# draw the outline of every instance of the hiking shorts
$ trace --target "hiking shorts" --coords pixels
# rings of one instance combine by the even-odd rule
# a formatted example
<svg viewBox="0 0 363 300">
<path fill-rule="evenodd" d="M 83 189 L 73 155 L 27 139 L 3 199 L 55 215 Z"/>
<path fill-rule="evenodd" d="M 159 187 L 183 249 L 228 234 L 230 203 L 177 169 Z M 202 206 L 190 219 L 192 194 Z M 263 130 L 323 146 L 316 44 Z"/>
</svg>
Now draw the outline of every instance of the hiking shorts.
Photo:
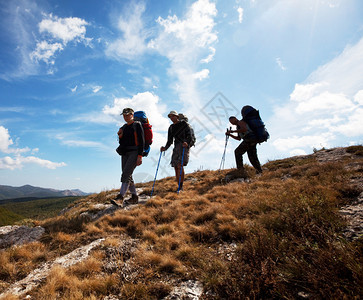
<svg viewBox="0 0 363 300">
<path fill-rule="evenodd" d="M 175 168 L 176 167 L 180 166 L 181 164 L 183 154 L 183 150 L 184 148 L 183 166 L 185 166 L 188 164 L 189 160 L 189 153 L 190 147 L 187 147 L 183 148 L 181 143 L 177 143 L 179 144 L 174 145 L 174 147 L 171 159 L 171 166 Z"/>
</svg>

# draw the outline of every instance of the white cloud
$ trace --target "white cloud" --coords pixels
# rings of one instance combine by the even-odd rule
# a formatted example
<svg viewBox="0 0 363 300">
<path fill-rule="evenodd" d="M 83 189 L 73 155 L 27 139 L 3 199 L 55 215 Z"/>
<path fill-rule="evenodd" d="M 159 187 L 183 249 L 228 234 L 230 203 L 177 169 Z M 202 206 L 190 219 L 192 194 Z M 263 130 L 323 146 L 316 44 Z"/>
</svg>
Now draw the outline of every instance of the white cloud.
<svg viewBox="0 0 363 300">
<path fill-rule="evenodd" d="M 214 57 L 216 50 L 214 47 L 209 47 L 210 53 L 207 57 L 201 60 L 201 63 L 208 63 L 212 61 Z"/>
<path fill-rule="evenodd" d="M 94 111 L 96 112 L 91 112 L 83 114 L 79 114 L 75 115 L 70 119 L 69 118 L 69 122 L 77 122 L 86 123 L 105 124 L 111 124 L 115 122 L 115 118 L 110 115 L 102 114 L 101 115 L 99 111 Z"/>
<path fill-rule="evenodd" d="M 0 169 L 8 169 L 10 170 L 21 169 L 23 168 L 25 164 L 34 164 L 50 169 L 56 169 L 56 168 L 65 166 L 67 165 L 63 162 L 59 163 L 52 162 L 48 160 L 41 159 L 37 157 L 31 156 L 24 157 L 22 156 L 15 156 L 15 158 L 12 158 L 8 156 L 1 158 L 0 159 Z"/>
<path fill-rule="evenodd" d="M 47 18 L 42 20 L 38 25 L 40 34 L 50 34 L 50 40 L 43 40 L 37 43 L 36 48 L 33 52 L 30 53 L 30 58 L 34 61 L 45 61 L 47 64 L 55 64 L 54 57 L 56 53 L 62 51 L 67 44 L 71 41 L 78 42 L 83 42 L 87 44 L 92 40 L 85 37 L 86 31 L 86 26 L 88 23 L 84 20 L 76 17 L 62 18 L 50 14 Z M 48 73 L 52 74 L 55 71 L 51 69 Z"/>
<path fill-rule="evenodd" d="M 104 148 L 104 146 L 102 143 L 98 142 L 91 141 L 77 140 L 66 140 L 60 139 L 62 140 L 62 144 L 73 147 L 78 147 L 95 148 Z"/>
<path fill-rule="evenodd" d="M 36 49 L 30 54 L 31 59 L 36 61 L 40 61 L 43 60 L 44 62 L 54 64 L 54 61 L 49 61 L 55 54 L 57 51 L 61 51 L 63 50 L 63 46 L 59 43 L 48 43 L 47 41 L 44 41 L 37 43 Z"/>
<path fill-rule="evenodd" d="M 328 112 L 331 114 L 336 112 L 345 113 L 353 110 L 355 106 L 351 100 L 347 98 L 344 94 L 334 94 L 326 91 L 318 95 L 310 98 L 305 101 L 301 101 L 296 107 L 296 111 L 298 114 L 311 113 L 315 115 L 319 113 L 325 114 Z"/>
<path fill-rule="evenodd" d="M 65 162 L 59 163 L 53 162 L 32 156 L 22 156 L 21 153 L 32 151 L 32 153 L 38 152 L 38 147 L 32 150 L 28 147 L 24 148 L 10 148 L 10 146 L 14 144 L 9 134 L 8 129 L 0 125 L 0 151 L 4 153 L 11 154 L 14 156 L 7 156 L 0 158 L 0 169 L 8 169 L 12 170 L 17 169 L 21 169 L 25 164 L 30 163 L 37 164 L 43 167 L 49 168 L 50 169 L 54 169 L 58 167 L 66 166 Z"/>
<path fill-rule="evenodd" d="M 157 51 L 170 60 L 171 64 L 169 71 L 170 75 L 176 77 L 177 81 L 175 85 L 180 98 L 180 102 L 184 105 L 184 112 L 193 116 L 198 108 L 199 110 L 200 102 L 196 84 L 196 80 L 201 79 L 200 76 L 194 76 L 198 71 L 198 65 L 196 62 L 206 63 L 211 61 L 214 55 L 215 50 L 212 46 L 218 39 L 216 32 L 214 30 L 215 23 L 214 18 L 217 14 L 217 10 L 214 3 L 207 0 L 198 0 L 193 3 L 188 10 L 183 18 L 180 18 L 175 15 L 164 18 L 160 17 L 156 20 L 161 27 L 161 31 L 158 36 L 149 43 L 148 47 Z M 206 72 L 204 71 L 198 75 L 206 76 Z"/>
<path fill-rule="evenodd" d="M 362 70 L 363 64 L 363 38 L 361 38 L 359 42 L 354 45 L 348 45 L 340 55 L 328 63 L 319 68 L 308 77 L 307 82 L 312 83 L 326 82 L 329 83 L 329 91 L 332 93 L 343 93 L 349 97 L 353 97 L 358 91 L 363 89 L 363 74 Z"/>
<path fill-rule="evenodd" d="M 170 125 L 167 117 L 167 113 L 166 106 L 160 103 L 159 97 L 150 92 L 145 92 L 143 93 L 139 93 L 130 98 L 115 98 L 114 101 L 113 106 L 106 105 L 103 109 L 104 114 L 114 117 L 114 119 L 121 120 L 123 121 L 121 114 L 122 110 L 126 107 L 130 107 L 134 109 L 134 111 L 142 110 L 146 112 L 150 122 L 154 127 L 154 131 L 156 128 L 160 131 L 166 131 Z"/>
<path fill-rule="evenodd" d="M 0 151 L 1 151 L 5 153 L 9 153 L 9 145 L 10 147 L 13 143 L 13 142 L 9 134 L 8 129 L 2 126 L 0 126 Z"/>
<path fill-rule="evenodd" d="M 193 77 L 199 80 L 201 80 L 205 79 L 209 77 L 209 70 L 207 69 L 203 69 L 203 70 L 194 74 L 193 73 Z"/>
<path fill-rule="evenodd" d="M 120 32 L 122 36 L 113 42 L 109 44 L 106 50 L 106 55 L 119 60 L 132 60 L 140 56 L 147 48 L 145 42 L 147 36 L 146 32 L 143 27 L 142 15 L 145 10 L 144 4 L 139 3 L 135 3 L 130 5 L 129 9 L 126 10 L 125 14 L 119 17 L 117 27 Z"/>
<path fill-rule="evenodd" d="M 293 156 L 297 156 L 304 155 L 308 154 L 302 149 L 295 149 L 291 151 L 290 150 L 290 155 Z"/>
<path fill-rule="evenodd" d="M 291 94 L 290 97 L 291 101 L 299 102 L 303 102 L 308 100 L 315 95 L 320 93 L 325 90 L 330 86 L 327 82 L 316 82 L 314 83 L 300 84 L 296 84 L 294 90 Z"/>
<path fill-rule="evenodd" d="M 281 70 L 286 71 L 287 69 L 284 65 L 281 60 L 281 58 L 276 58 L 276 62 Z"/>
<path fill-rule="evenodd" d="M 94 86 L 92 91 L 94 92 L 92 93 L 96 93 L 99 92 L 102 88 L 102 86 Z"/>
<path fill-rule="evenodd" d="M 357 109 L 348 116 L 348 119 L 345 120 L 340 124 L 332 127 L 331 130 L 335 132 L 338 132 L 345 135 L 349 137 L 358 136 L 363 136 L 363 105 L 361 105 L 361 107 Z"/>
<path fill-rule="evenodd" d="M 354 100 L 357 104 L 362 105 L 363 105 L 363 90 L 359 90 L 361 91 L 358 91 L 356 95 L 354 96 Z"/>
<path fill-rule="evenodd" d="M 243 19 L 243 13 L 244 11 L 242 7 L 238 7 L 237 9 L 238 15 L 238 19 L 239 23 L 242 23 Z"/>
<path fill-rule="evenodd" d="M 215 23 L 214 18 L 217 14 L 215 3 L 208 0 L 197 0 L 188 9 L 185 15 L 181 18 L 175 15 L 164 18 L 160 17 L 156 21 L 159 26 L 159 32 L 153 34 L 154 38 L 148 41 L 147 39 L 151 36 L 152 31 L 147 31 L 144 27 L 144 23 L 142 17 L 145 10 L 144 4 L 134 4 L 130 6 L 128 13 L 119 17 L 118 22 L 118 28 L 122 36 L 109 44 L 106 50 L 106 55 L 119 60 L 127 60 L 131 61 L 139 58 L 140 55 L 147 52 L 155 51 L 169 59 L 171 63 L 168 72 L 171 78 L 175 77 L 176 81 L 173 85 L 178 93 L 180 102 L 184 105 L 183 111 L 190 115 L 194 115 L 193 111 L 199 110 L 200 103 L 197 85 L 198 81 L 205 79 L 209 76 L 209 70 L 205 69 L 200 71 L 199 63 L 208 63 L 212 61 L 215 53 L 215 49 L 213 45 L 218 39 L 216 32 L 214 30 Z M 111 107 L 106 107 L 107 113 L 111 113 Z M 150 82 L 147 78 L 144 82 L 145 86 Z M 117 110 L 116 105 L 112 108 Z"/>
<path fill-rule="evenodd" d="M 50 14 L 47 19 L 42 20 L 39 24 L 39 33 L 49 33 L 54 39 L 61 40 L 65 46 L 69 42 L 74 40 L 80 42 L 78 41 L 86 40 L 85 33 L 86 35 L 86 26 L 88 23 L 84 20 L 76 17 L 60 18 L 51 14 Z"/>
<path fill-rule="evenodd" d="M 309 130 L 313 128 L 321 128 L 323 129 L 330 128 L 334 125 L 339 123 L 343 121 L 343 118 L 341 117 L 335 116 L 332 118 L 328 118 L 316 119 L 308 121 L 308 125 L 307 129 Z"/>
<path fill-rule="evenodd" d="M 311 135 L 301 136 L 294 136 L 286 138 L 279 138 L 273 141 L 273 145 L 280 151 L 293 151 L 297 148 L 302 148 L 307 147 L 311 149 L 315 147 L 329 147 L 329 142 L 335 137 L 330 133 L 324 133 L 322 134 Z"/>
<path fill-rule="evenodd" d="M 276 108 L 275 115 L 268 121 L 274 146 L 282 152 L 297 149 L 306 149 L 310 147 L 327 147 L 331 145 L 339 146 L 349 144 L 353 138 L 362 142 L 363 134 L 363 71 L 363 37 L 356 45 L 347 46 L 341 54 L 312 73 L 303 84 L 296 84 L 290 96 L 290 101 L 284 105 Z"/>
</svg>

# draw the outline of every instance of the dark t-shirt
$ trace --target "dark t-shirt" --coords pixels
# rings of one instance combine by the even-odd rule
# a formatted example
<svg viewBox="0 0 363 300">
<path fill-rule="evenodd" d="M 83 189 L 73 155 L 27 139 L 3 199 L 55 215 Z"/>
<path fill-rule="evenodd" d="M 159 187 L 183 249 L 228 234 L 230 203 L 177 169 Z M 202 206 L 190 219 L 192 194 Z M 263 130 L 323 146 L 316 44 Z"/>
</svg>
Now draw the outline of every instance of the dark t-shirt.
<svg viewBox="0 0 363 300">
<path fill-rule="evenodd" d="M 170 126 L 168 132 L 168 138 L 166 146 L 165 145 L 166 150 L 170 147 L 174 139 L 174 144 L 183 143 L 183 142 L 187 142 L 189 146 L 191 139 L 191 135 L 190 128 L 186 122 L 184 121 L 180 121 L 176 123 L 171 125 Z"/>
<path fill-rule="evenodd" d="M 123 131 L 123 136 L 119 139 L 119 143 L 121 146 L 125 151 L 126 152 L 136 150 L 138 151 L 138 155 L 142 155 L 144 147 L 144 134 L 142 126 L 140 122 L 136 121 L 130 125 L 126 124 L 125 124 L 121 127 Z"/>
</svg>

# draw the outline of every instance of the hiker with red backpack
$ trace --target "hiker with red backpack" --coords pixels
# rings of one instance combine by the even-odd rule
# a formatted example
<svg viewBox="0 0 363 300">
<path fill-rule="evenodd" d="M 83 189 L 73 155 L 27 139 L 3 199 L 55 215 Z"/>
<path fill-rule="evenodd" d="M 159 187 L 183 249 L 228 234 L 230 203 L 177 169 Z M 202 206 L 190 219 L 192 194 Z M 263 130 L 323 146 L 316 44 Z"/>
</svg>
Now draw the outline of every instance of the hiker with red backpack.
<svg viewBox="0 0 363 300">
<path fill-rule="evenodd" d="M 115 200 L 111 200 L 111 203 L 117 206 L 122 206 L 125 195 L 128 189 L 131 194 L 131 198 L 124 203 L 133 204 L 138 203 L 138 197 L 132 175 L 135 168 L 142 164 L 142 159 L 145 146 L 143 125 L 139 122 L 134 120 L 134 111 L 130 108 L 124 108 L 122 114 L 126 123 L 118 130 L 119 146 L 116 150 L 119 155 L 121 155 L 121 163 L 122 167 L 121 184 L 120 192 L 117 196 Z"/>
<path fill-rule="evenodd" d="M 238 128 L 235 130 L 227 130 L 226 135 L 231 137 L 237 140 L 243 140 L 239 146 L 234 150 L 237 170 L 232 172 L 230 175 L 234 175 L 235 177 L 246 178 L 248 177 L 243 165 L 243 154 L 247 152 L 248 157 L 252 165 L 255 169 L 257 174 L 262 173 L 262 169 L 257 155 L 257 144 L 266 141 L 270 137 L 260 117 L 258 110 L 248 105 L 242 108 L 241 112 L 242 116 L 242 120 L 238 120 L 235 116 L 231 116 L 229 120 L 231 124 L 236 126 Z M 237 133 L 237 136 L 232 135 L 232 133 Z"/>
<path fill-rule="evenodd" d="M 165 146 L 160 148 L 161 152 L 165 151 L 171 146 L 174 140 L 174 147 L 171 160 L 171 166 L 174 167 L 175 171 L 176 180 L 178 184 L 178 192 L 183 189 L 184 173 L 184 166 L 188 165 L 189 157 L 189 152 L 192 141 L 191 131 L 189 125 L 184 121 L 179 120 L 179 114 L 175 111 L 171 111 L 168 115 L 173 124 L 171 124 L 168 130 L 168 137 L 167 142 Z"/>
</svg>

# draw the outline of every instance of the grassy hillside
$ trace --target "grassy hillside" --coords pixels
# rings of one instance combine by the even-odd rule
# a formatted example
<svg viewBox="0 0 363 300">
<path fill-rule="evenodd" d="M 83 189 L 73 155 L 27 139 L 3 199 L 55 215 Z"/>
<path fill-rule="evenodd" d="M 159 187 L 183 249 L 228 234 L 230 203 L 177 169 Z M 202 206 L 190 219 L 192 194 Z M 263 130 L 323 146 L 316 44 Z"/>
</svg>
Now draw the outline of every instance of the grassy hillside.
<svg viewBox="0 0 363 300">
<path fill-rule="evenodd" d="M 89 259 L 68 269 L 56 266 L 43 284 L 32 292 L 33 299 L 102 299 L 107 296 L 123 299 L 162 299 L 179 283 L 188 280 L 198 280 L 203 286 L 203 299 L 358 299 L 363 293 L 363 237 L 353 241 L 347 240 L 342 234 L 347 222 L 339 213 L 339 207 L 354 202 L 363 190 L 363 146 L 348 147 L 340 152 L 324 150 L 311 155 L 271 161 L 264 165 L 264 173 L 258 178 L 249 167 L 250 181 L 220 184 L 227 171 L 201 171 L 187 175 L 183 192 L 178 195 L 174 192 L 177 187 L 173 177 L 156 181 L 155 196 L 144 205 L 139 205 L 127 210 L 121 209 L 94 222 L 82 217 L 82 212 L 94 209 L 96 205 L 108 203 L 110 195 L 118 191 L 108 191 L 79 200 L 65 215 L 39 222 L 47 231 L 41 241 L 4 251 L 0 263 L 0 289 L 23 277 L 43 262 L 65 254 L 76 248 L 100 237 L 107 238 L 101 247 L 93 251 Z M 149 182 L 140 186 L 149 194 L 153 184 Z"/>
<path fill-rule="evenodd" d="M 0 208 L 3 208 L 0 211 L 0 218 L 5 221 L 8 215 L 9 210 L 12 214 L 21 215 L 17 217 L 23 219 L 25 218 L 39 220 L 51 217 L 57 216 L 62 209 L 68 206 L 68 205 L 81 198 L 82 197 L 64 197 L 62 198 L 53 198 L 39 199 L 27 201 L 18 202 L 17 199 L 7 200 L 5 204 L 0 203 Z M 12 224 L 14 223 L 3 223 L 2 226 Z M 26 198 L 23 199 L 26 200 Z"/>
<path fill-rule="evenodd" d="M 0 207 L 0 226 L 12 225 L 13 224 L 23 219 L 24 219 L 24 217 L 14 213 L 1 206 Z"/>
</svg>

